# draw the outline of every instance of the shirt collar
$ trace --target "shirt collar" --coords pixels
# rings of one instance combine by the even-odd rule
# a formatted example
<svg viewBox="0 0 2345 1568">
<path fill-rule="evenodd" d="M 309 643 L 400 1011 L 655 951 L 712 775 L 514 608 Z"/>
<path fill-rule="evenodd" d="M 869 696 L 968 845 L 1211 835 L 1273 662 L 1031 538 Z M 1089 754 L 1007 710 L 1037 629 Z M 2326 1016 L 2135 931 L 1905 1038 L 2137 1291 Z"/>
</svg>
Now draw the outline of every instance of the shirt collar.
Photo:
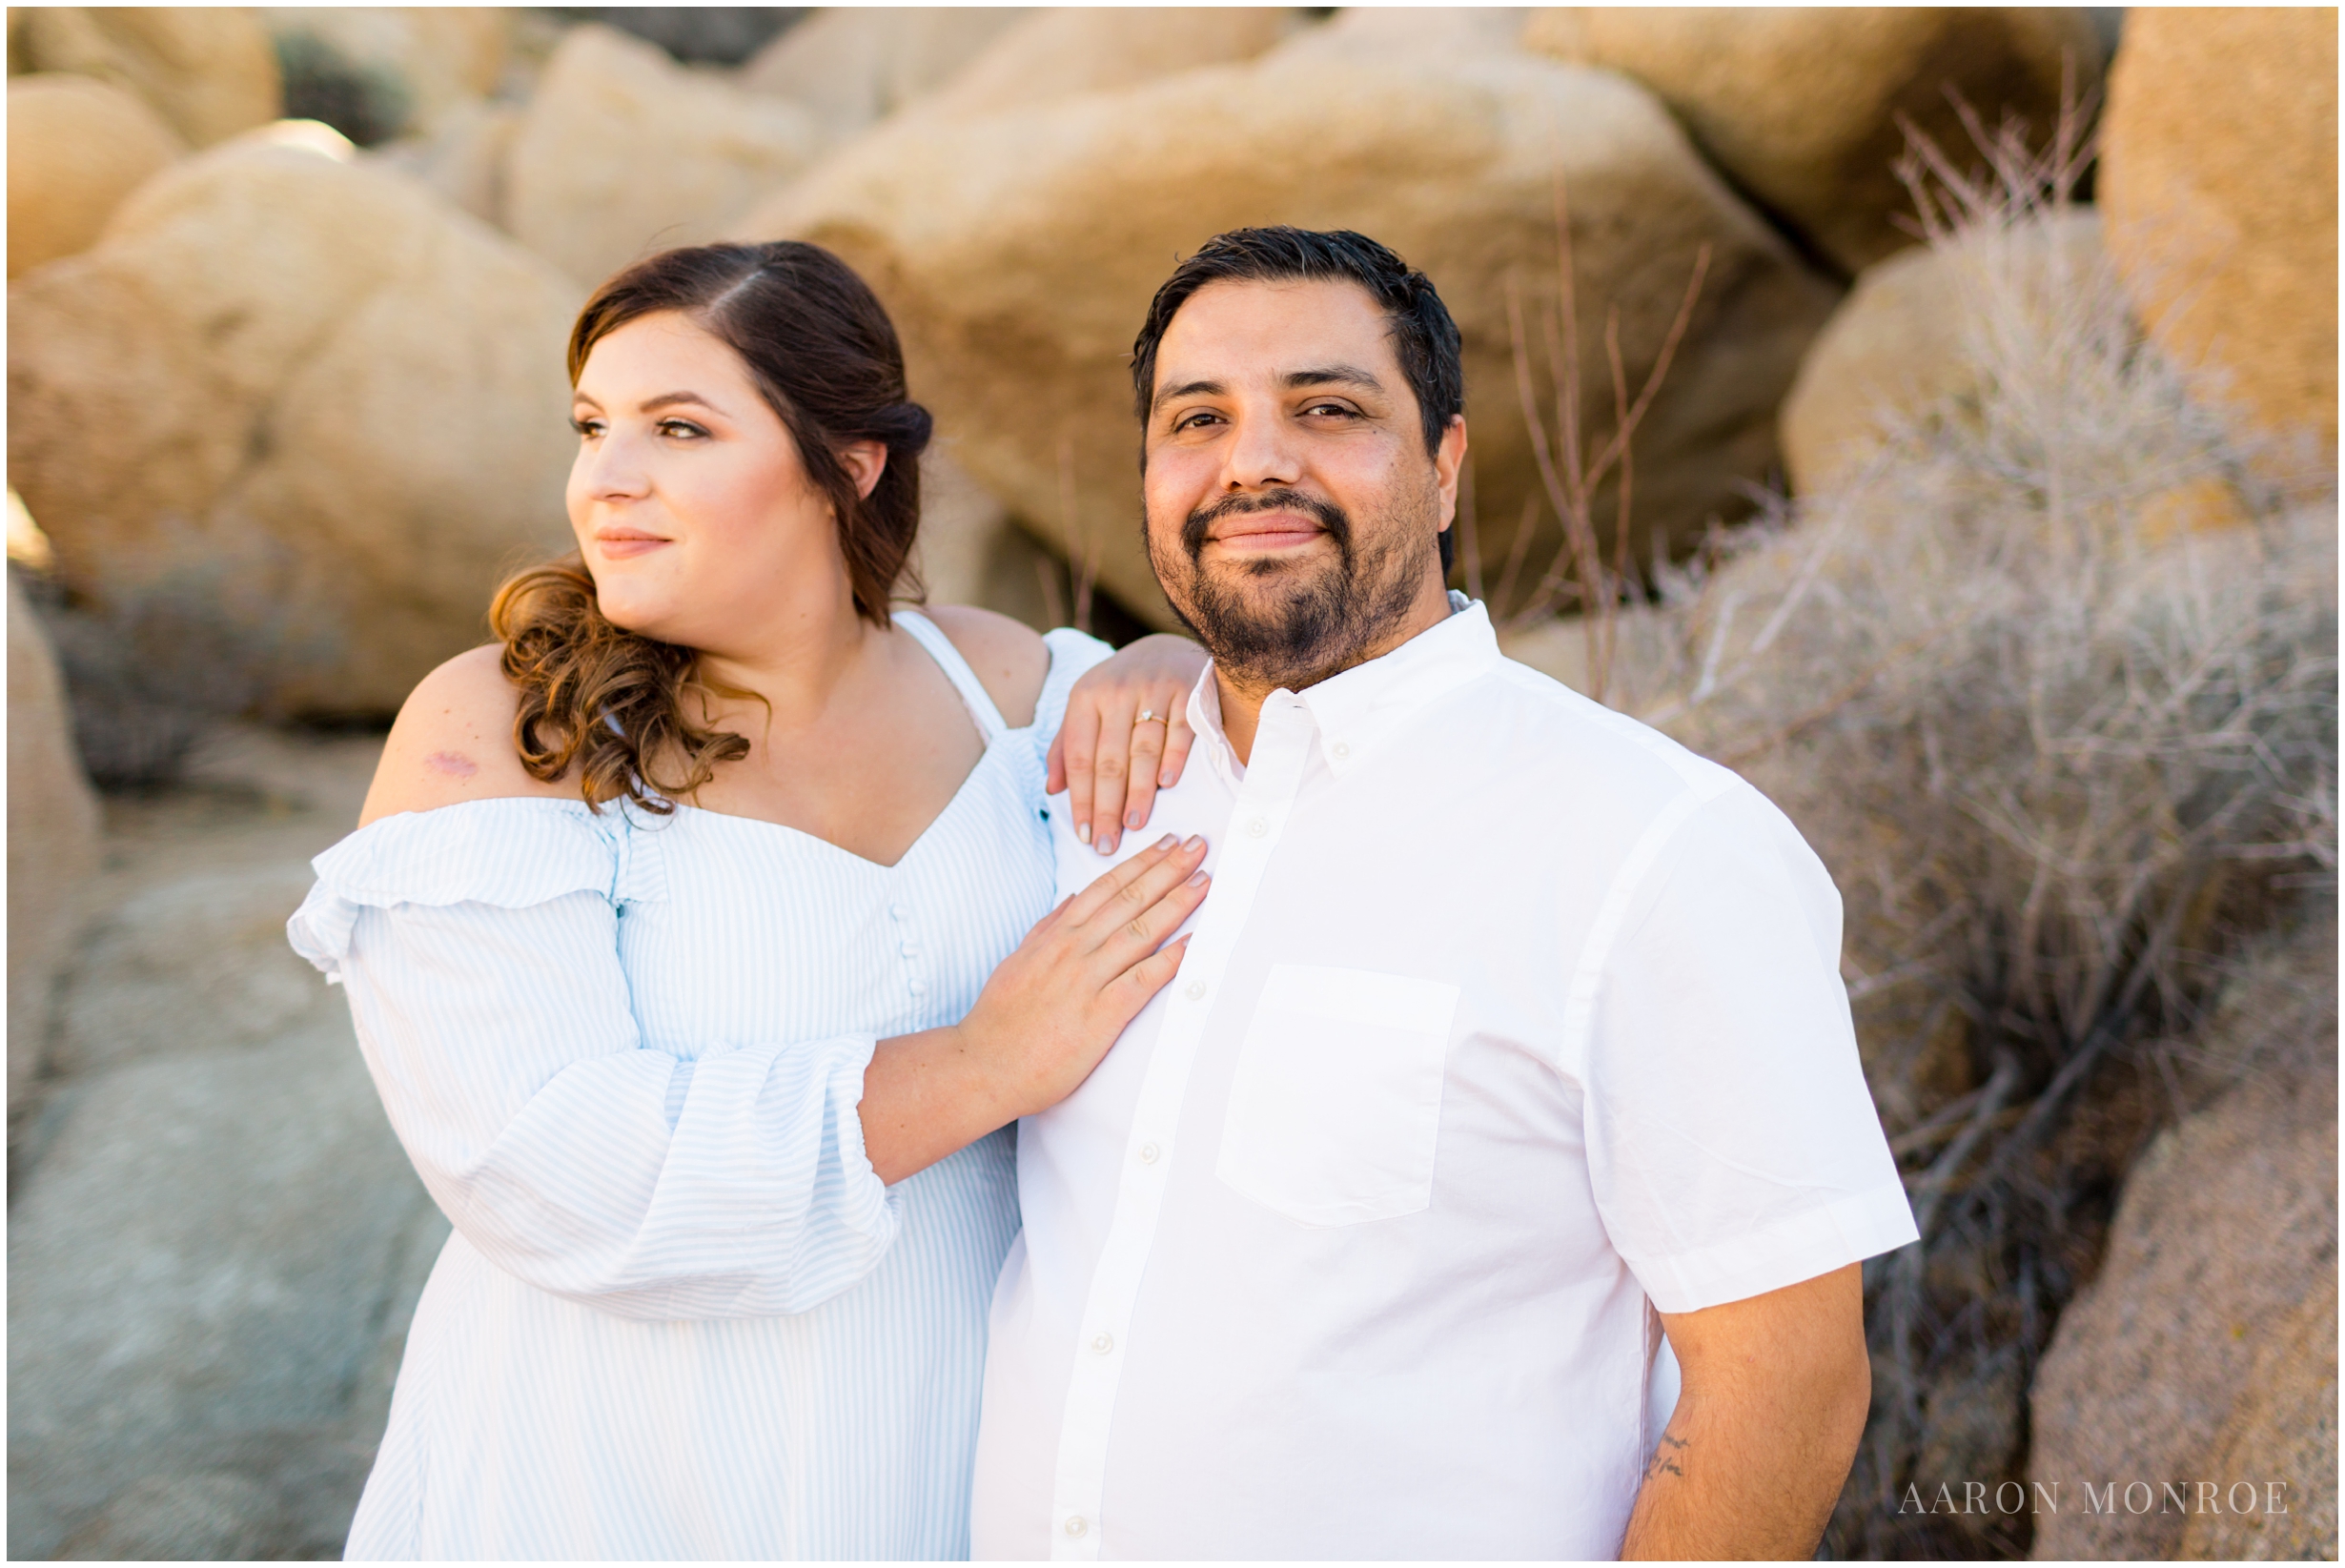
<svg viewBox="0 0 2345 1568">
<path fill-rule="evenodd" d="M 1452 590 L 1450 616 L 1381 657 L 1352 667 L 1299 693 L 1274 691 L 1265 704 L 1266 715 L 1274 704 L 1295 704 L 1313 721 L 1323 761 L 1337 777 L 1359 765 L 1428 705 L 1500 663 L 1502 657 L 1485 605 Z M 1215 769 L 1234 787 L 1245 776 L 1223 729 L 1217 683 L 1210 662 L 1190 694 L 1190 725 Z"/>
</svg>

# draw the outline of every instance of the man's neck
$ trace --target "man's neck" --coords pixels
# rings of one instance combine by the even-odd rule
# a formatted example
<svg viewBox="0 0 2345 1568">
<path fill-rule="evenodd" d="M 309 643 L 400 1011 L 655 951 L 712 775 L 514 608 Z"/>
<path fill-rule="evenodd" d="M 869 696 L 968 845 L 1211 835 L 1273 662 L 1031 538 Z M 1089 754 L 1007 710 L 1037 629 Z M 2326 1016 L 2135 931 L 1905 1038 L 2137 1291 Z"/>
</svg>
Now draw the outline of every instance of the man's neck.
<svg viewBox="0 0 2345 1568">
<path fill-rule="evenodd" d="M 1259 725 L 1261 706 L 1277 685 L 1248 682 L 1230 674 L 1217 660 L 1213 667 L 1219 701 L 1223 732 L 1241 764 L 1251 764 L 1251 750 Z M 1322 681 L 1386 655 L 1445 620 L 1452 613 L 1445 585 L 1438 578 L 1413 603 L 1408 614 L 1384 636 L 1363 648 L 1356 658 L 1321 677 Z"/>
</svg>

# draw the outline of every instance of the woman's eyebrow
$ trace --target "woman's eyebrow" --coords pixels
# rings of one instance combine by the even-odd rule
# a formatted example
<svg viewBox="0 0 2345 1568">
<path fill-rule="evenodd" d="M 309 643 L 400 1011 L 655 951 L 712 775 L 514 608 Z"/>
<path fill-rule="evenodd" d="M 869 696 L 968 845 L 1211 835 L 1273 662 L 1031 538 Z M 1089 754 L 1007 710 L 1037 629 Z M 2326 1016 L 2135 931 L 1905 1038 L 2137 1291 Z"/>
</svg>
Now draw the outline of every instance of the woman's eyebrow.
<svg viewBox="0 0 2345 1568">
<path fill-rule="evenodd" d="M 640 412 L 648 413 L 682 404 L 691 404 L 718 413 L 724 412 L 721 407 L 696 393 L 685 391 L 678 391 L 661 395 L 645 400 L 639 405 Z"/>
</svg>

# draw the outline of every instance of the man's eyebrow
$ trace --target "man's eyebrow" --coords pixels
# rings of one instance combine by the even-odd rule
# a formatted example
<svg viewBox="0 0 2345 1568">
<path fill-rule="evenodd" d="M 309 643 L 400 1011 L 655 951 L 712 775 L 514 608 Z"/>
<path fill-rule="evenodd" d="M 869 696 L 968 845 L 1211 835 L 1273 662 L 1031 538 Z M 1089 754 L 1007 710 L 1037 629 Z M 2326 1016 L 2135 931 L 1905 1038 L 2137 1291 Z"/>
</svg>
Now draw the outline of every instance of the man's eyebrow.
<svg viewBox="0 0 2345 1568">
<path fill-rule="evenodd" d="M 1192 396 L 1225 396 L 1228 391 L 1224 383 L 1208 379 L 1200 379 L 1160 389 L 1152 401 L 1157 403 Z"/>
<path fill-rule="evenodd" d="M 1291 372 L 1284 378 L 1285 384 L 1293 389 L 1334 384 L 1355 385 L 1381 393 L 1384 389 L 1380 380 L 1370 372 L 1357 366 L 1338 363 Z"/>
</svg>

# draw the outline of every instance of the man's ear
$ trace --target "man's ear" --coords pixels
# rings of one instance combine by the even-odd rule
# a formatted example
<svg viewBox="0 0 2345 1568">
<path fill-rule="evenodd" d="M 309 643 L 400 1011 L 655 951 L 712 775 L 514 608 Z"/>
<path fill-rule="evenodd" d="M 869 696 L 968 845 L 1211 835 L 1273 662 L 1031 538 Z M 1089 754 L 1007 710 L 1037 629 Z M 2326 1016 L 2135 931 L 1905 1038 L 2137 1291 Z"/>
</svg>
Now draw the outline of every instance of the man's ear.
<svg viewBox="0 0 2345 1568">
<path fill-rule="evenodd" d="M 1442 527 L 1445 531 L 1456 518 L 1459 479 L 1468 445 L 1467 429 L 1463 415 L 1454 416 L 1443 434 L 1434 455 L 1440 502 Z"/>
<path fill-rule="evenodd" d="M 888 455 L 885 443 L 875 440 L 863 440 L 850 443 L 840 449 L 838 455 L 840 460 L 855 482 L 859 495 L 867 499 L 871 495 L 885 469 Z"/>
</svg>

